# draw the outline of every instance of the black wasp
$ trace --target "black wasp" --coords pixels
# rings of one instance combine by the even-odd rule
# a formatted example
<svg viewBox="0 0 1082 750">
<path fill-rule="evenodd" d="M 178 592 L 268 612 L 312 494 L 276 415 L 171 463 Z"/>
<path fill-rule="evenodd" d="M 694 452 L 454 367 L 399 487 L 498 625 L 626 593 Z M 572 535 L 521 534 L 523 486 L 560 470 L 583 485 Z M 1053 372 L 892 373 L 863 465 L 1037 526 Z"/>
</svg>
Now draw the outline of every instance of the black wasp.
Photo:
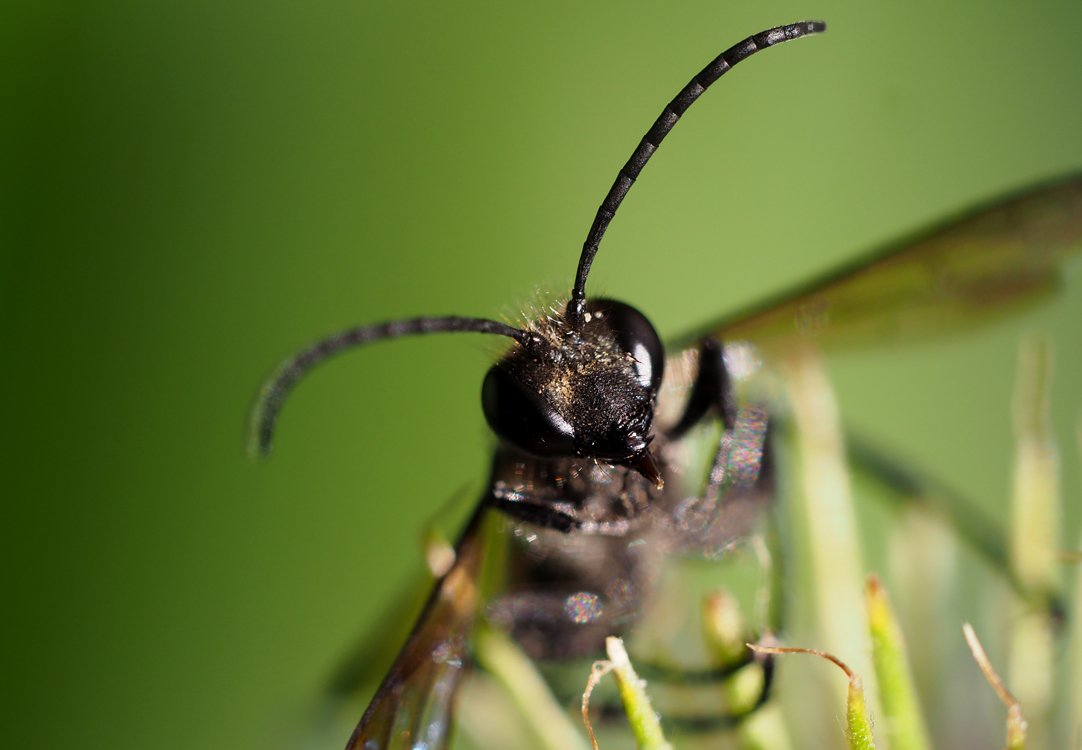
<svg viewBox="0 0 1082 750">
<path fill-rule="evenodd" d="M 799 337 L 830 344 L 925 333 L 955 324 L 978 323 L 991 311 L 1035 301 L 1058 285 L 1062 264 L 1082 246 L 1082 176 L 1073 176 L 1002 199 L 771 301 L 677 340 L 677 358 L 671 359 L 649 320 L 629 303 L 586 297 L 586 280 L 606 228 L 643 167 L 691 104 L 733 66 L 762 49 L 825 30 L 825 23 L 809 21 L 774 28 L 747 38 L 719 55 L 691 80 L 664 109 L 621 170 L 597 212 L 582 249 L 569 301 L 560 312 L 519 328 L 492 320 L 462 317 L 424 317 L 356 327 L 321 340 L 287 361 L 262 391 L 255 422 L 259 451 L 268 452 L 277 415 L 288 392 L 310 368 L 342 350 L 383 339 L 440 332 L 494 333 L 514 340 L 509 351 L 487 372 L 482 389 L 483 411 L 498 440 L 487 488 L 455 546 L 454 561 L 437 582 L 413 630 L 350 739 L 347 748 L 436 748 L 448 745 L 456 690 L 470 663 L 470 633 L 483 603 L 486 618 L 511 634 L 530 655 L 544 661 L 598 654 L 605 636 L 628 631 L 651 594 L 664 559 L 679 554 L 715 554 L 747 530 L 753 511 L 772 495 L 771 422 L 763 406 L 737 395 L 735 366 L 754 347 L 762 361 Z M 481 602 L 478 586 L 485 550 L 483 523 L 494 515 L 510 543 L 509 584 L 493 601 Z M 681 486 L 681 443 L 693 427 L 711 422 L 721 427 L 707 481 L 697 488 Z M 689 391 L 675 410 L 658 404 L 664 378 L 677 360 L 696 364 Z"/>
</svg>

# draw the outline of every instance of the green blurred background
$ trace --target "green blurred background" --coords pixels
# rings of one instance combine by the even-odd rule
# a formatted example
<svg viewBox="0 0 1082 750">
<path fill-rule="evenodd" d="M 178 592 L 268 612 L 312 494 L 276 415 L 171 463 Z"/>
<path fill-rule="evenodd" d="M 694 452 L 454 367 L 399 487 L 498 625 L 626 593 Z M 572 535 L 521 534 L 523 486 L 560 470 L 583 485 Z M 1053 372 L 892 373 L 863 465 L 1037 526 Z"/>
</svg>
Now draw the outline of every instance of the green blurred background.
<svg viewBox="0 0 1082 750">
<path fill-rule="evenodd" d="M 633 301 L 670 336 L 999 191 L 1082 166 L 1082 6 L 1077 1 L 1014 3 L 675 2 L 671 3 L 65 2 L 5 0 L 0 20 L 2 169 L 3 455 L 4 744 L 10 747 L 237 748 L 272 745 L 278 728 L 310 701 L 335 663 L 418 570 L 418 528 L 455 491 L 484 475 L 490 442 L 476 401 L 493 343 L 468 337 L 416 339 L 356 352 L 311 376 L 288 403 L 273 460 L 256 466 L 243 453 L 247 411 L 260 383 L 282 357 L 314 337 L 352 323 L 425 313 L 493 316 L 513 312 L 539 288 L 566 293 L 585 230 L 618 168 L 667 99 L 713 55 L 741 37 L 777 23 L 822 16 L 830 32 L 757 57 L 725 79 L 681 123 L 623 206 L 595 266 L 590 289 Z M 1068 496 L 1077 500 L 1080 483 L 1075 427 L 1080 411 L 1082 278 L 1053 305 L 967 337 L 834 359 L 831 366 L 847 418 L 1005 516 L 1011 446 L 1009 400 L 1019 335 L 1045 331 L 1057 346 L 1056 404 Z M 1064 544 L 1078 545 L 1077 502 L 1069 511 Z"/>
</svg>

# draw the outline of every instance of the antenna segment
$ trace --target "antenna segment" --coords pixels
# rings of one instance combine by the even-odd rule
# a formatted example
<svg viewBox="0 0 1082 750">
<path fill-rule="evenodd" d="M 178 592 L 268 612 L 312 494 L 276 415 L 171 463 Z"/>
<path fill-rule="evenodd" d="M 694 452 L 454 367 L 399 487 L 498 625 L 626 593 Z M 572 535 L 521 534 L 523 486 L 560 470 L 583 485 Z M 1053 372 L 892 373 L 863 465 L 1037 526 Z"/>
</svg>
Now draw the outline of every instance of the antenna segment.
<svg viewBox="0 0 1082 750">
<path fill-rule="evenodd" d="M 320 363 L 344 350 L 378 341 L 412 335 L 451 332 L 470 332 L 501 335 L 512 338 L 524 346 L 529 346 L 534 338 L 533 334 L 493 320 L 464 317 L 451 316 L 413 318 L 350 328 L 320 340 L 285 361 L 262 388 L 252 415 L 250 451 L 258 456 L 265 456 L 270 452 L 276 420 L 282 405 L 292 389 L 307 372 Z"/>
<path fill-rule="evenodd" d="M 583 322 L 586 280 L 603 235 L 624 198 L 648 161 L 684 113 L 710 86 L 735 65 L 759 51 L 786 41 L 826 31 L 826 23 L 819 21 L 806 21 L 773 28 L 749 37 L 723 52 L 713 60 L 688 83 L 664 109 L 621 170 L 598 210 L 586 239 L 579 261 L 572 293 L 566 311 L 566 319 L 572 328 L 579 329 Z"/>
</svg>

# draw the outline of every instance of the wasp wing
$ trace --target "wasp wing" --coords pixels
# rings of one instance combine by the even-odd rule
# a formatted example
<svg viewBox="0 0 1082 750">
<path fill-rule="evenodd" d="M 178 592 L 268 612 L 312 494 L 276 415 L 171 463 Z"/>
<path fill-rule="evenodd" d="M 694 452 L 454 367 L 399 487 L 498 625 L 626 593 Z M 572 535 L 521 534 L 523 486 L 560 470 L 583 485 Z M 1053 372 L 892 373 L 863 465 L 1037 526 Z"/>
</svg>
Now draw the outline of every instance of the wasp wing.
<svg viewBox="0 0 1082 750">
<path fill-rule="evenodd" d="M 957 330 L 1039 301 L 1060 287 L 1067 260 L 1082 253 L 1082 173 L 1047 182 L 980 206 L 925 232 L 892 245 L 754 307 L 711 324 L 677 342 L 681 349 L 711 335 L 726 341 L 749 341 L 767 356 L 802 338 L 829 348 L 890 342 Z"/>
<path fill-rule="evenodd" d="M 404 750 L 416 748 L 435 750 L 447 747 L 450 741 L 453 705 L 458 686 L 469 667 L 470 657 L 469 640 L 479 602 L 478 582 L 483 558 L 484 540 L 481 522 L 485 512 L 483 506 L 476 510 L 455 547 L 455 562 L 436 583 L 413 629 L 348 742 L 346 750 Z"/>
<path fill-rule="evenodd" d="M 1082 254 L 1082 173 L 1034 186 L 980 206 L 938 226 L 836 270 L 751 309 L 716 322 L 677 342 L 682 349 L 711 336 L 726 342 L 726 362 L 738 379 L 757 370 L 759 358 L 739 342 L 751 342 L 755 352 L 770 361 L 800 341 L 809 341 L 822 348 L 840 348 L 929 337 L 965 329 L 1044 300 L 1062 285 L 1069 261 Z M 997 526 L 952 493 L 938 491 L 935 483 L 913 481 L 908 475 L 900 481 L 898 471 L 872 461 L 857 443 L 853 448 L 865 467 L 876 470 L 881 480 L 918 492 L 1002 571 L 1011 580 L 1012 574 L 1003 563 L 1003 535 L 985 531 Z M 1055 614 L 1058 600 L 1044 592 L 1022 591 L 1029 598 L 1041 597 Z M 671 360 L 675 370 L 695 358 L 689 349 Z"/>
</svg>

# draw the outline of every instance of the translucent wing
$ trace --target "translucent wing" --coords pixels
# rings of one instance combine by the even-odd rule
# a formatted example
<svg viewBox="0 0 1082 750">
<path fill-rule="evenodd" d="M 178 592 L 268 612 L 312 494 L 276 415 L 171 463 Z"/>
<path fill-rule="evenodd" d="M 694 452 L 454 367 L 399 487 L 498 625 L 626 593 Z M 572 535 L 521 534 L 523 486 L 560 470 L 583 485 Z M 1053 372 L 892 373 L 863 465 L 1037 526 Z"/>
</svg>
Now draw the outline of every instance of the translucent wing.
<svg viewBox="0 0 1082 750">
<path fill-rule="evenodd" d="M 482 527 L 483 508 L 478 508 L 456 545 L 455 561 L 447 573 L 438 581 L 410 635 L 361 719 L 347 745 L 347 750 L 436 750 L 447 747 L 450 741 L 453 706 L 456 691 L 470 663 L 469 638 L 478 605 L 478 580 L 482 564 L 484 541 Z"/>
<path fill-rule="evenodd" d="M 1033 187 L 969 211 L 928 231 L 894 245 L 745 311 L 722 320 L 678 341 L 681 348 L 712 334 L 726 341 L 751 341 L 766 355 L 798 339 L 810 339 L 821 345 L 833 347 L 870 344 L 953 331 L 1039 301 L 1060 286 L 1067 260 L 1082 253 L 1082 175 L 1077 174 Z"/>
</svg>

